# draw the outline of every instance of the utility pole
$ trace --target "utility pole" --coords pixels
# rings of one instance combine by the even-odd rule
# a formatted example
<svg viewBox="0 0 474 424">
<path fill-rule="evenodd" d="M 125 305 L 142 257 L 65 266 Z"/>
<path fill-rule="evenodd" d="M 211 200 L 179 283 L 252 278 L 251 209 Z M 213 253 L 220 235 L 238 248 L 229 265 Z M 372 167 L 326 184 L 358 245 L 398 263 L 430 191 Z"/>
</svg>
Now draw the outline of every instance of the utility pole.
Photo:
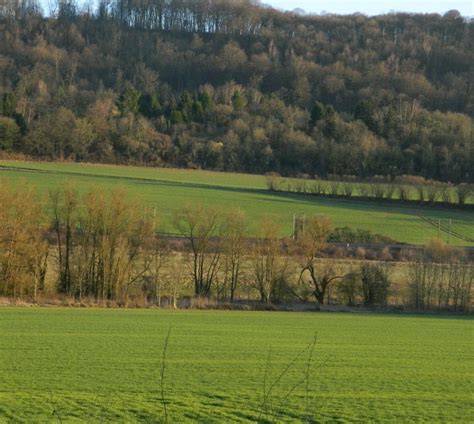
<svg viewBox="0 0 474 424">
<path fill-rule="evenodd" d="M 452 243 L 451 242 L 451 238 L 452 224 L 452 220 L 450 217 L 449 222 L 449 227 L 448 240 L 448 244 Z"/>
<path fill-rule="evenodd" d="M 293 233 L 292 237 L 294 241 L 296 238 L 296 213 L 294 213 L 293 218 Z"/>
<path fill-rule="evenodd" d="M 304 213 L 294 213 L 293 218 L 293 239 L 295 240 L 297 239 L 304 234 L 306 217 Z"/>
</svg>

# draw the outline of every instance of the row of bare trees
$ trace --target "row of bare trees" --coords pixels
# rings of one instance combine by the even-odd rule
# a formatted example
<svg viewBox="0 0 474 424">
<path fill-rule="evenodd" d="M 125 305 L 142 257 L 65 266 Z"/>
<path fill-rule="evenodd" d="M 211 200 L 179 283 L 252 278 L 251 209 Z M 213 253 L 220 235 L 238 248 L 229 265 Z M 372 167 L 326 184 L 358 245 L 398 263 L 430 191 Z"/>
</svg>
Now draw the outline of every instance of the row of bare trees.
<svg viewBox="0 0 474 424">
<path fill-rule="evenodd" d="M 2 213 L 1 218 L 1 295 L 14 297 L 29 296 L 35 298 L 44 289 L 48 263 L 54 279 L 56 293 L 80 299 L 89 298 L 123 302 L 133 293 L 142 292 L 150 302 L 159 301 L 165 270 L 174 261 L 168 245 L 156 237 L 156 218 L 151 211 L 128 199 L 123 191 L 117 190 L 107 194 L 97 189 L 82 195 L 73 187 L 51 190 L 48 195 L 47 207 L 52 217 L 51 221 L 44 213 L 45 209 L 30 189 L 12 189 L 3 183 L 1 194 Z M 281 228 L 275 219 L 269 216 L 263 218 L 254 233 L 256 237 L 249 239 L 250 225 L 242 210 L 221 211 L 199 205 L 188 205 L 175 214 L 174 223 L 179 232 L 189 241 L 189 252 L 184 257 L 181 269 L 175 271 L 192 281 L 194 296 L 204 298 L 214 296 L 219 299 L 234 301 L 242 280 L 251 281 L 261 301 L 266 303 L 282 301 L 293 290 L 289 283 L 291 275 L 290 256 L 283 253 L 283 244 L 280 238 Z M 301 269 L 299 281 L 312 287 L 311 294 L 322 304 L 327 286 L 335 277 L 325 274 L 318 276 L 316 258 L 330 230 L 330 221 L 324 218 L 316 218 L 308 224 L 308 232 L 293 249 L 298 256 Z M 169 275 L 167 279 L 179 277 Z"/>
<path fill-rule="evenodd" d="M 260 301 L 265 304 L 297 301 L 304 302 L 315 301 L 321 305 L 329 301 L 348 304 L 385 305 L 393 290 L 391 273 L 387 264 L 362 262 L 358 265 L 343 266 L 335 261 L 320 259 L 332 227 L 329 218 L 319 216 L 309 219 L 302 234 L 295 240 L 282 240 L 279 222 L 273 216 L 263 216 L 255 227 L 241 210 L 221 210 L 200 205 L 189 205 L 174 213 L 174 225 L 185 241 L 178 245 L 157 235 L 157 217 L 153 210 L 142 207 L 139 202 L 133 201 L 120 189 L 107 193 L 97 189 L 81 194 L 73 186 L 51 190 L 43 203 L 31 188 L 14 187 L 2 182 L 0 188 L 0 296 L 38 300 L 58 296 L 83 301 L 111 301 L 121 305 L 137 298 L 148 304 L 177 306 L 182 296 L 231 302 L 243 299 Z M 470 309 L 474 267 L 455 249 L 437 241 L 418 253 L 409 264 L 405 264 L 407 293 L 403 302 L 417 309 L 452 309 L 465 311 Z"/>
<path fill-rule="evenodd" d="M 354 176 L 330 176 L 329 180 L 311 179 L 306 178 L 292 179 L 283 178 L 276 174 L 268 174 L 266 182 L 269 190 L 276 191 L 293 192 L 329 196 L 354 197 L 378 199 L 399 200 L 406 202 L 418 202 L 430 204 L 440 203 L 463 206 L 473 201 L 474 191 L 474 184 L 464 183 L 456 185 L 430 180 L 417 176 L 401 176 L 391 180 L 384 177 L 375 177 L 364 180 L 360 180 Z"/>
<path fill-rule="evenodd" d="M 428 310 L 436 308 L 440 309 L 469 310 L 471 301 L 471 291 L 474 279 L 473 265 L 459 260 L 459 252 L 438 240 L 434 240 L 428 244 L 424 252 L 417 255 L 410 266 L 409 291 L 409 302 L 417 309 Z"/>
<path fill-rule="evenodd" d="M 149 271 L 147 256 L 153 251 L 154 235 L 154 223 L 152 217 L 143 216 L 142 211 L 136 202 L 131 202 L 120 189 L 108 195 L 98 190 L 91 191 L 81 197 L 73 187 L 50 192 L 50 205 L 53 215 L 52 228 L 55 235 L 56 247 L 55 252 L 58 271 L 58 292 L 80 298 L 91 297 L 99 299 L 124 300 L 128 293 L 128 288 L 144 277 Z"/>
<path fill-rule="evenodd" d="M 249 239 L 249 224 L 244 213 L 238 209 L 221 213 L 217 210 L 199 206 L 189 206 L 178 213 L 176 217 L 176 227 L 189 241 L 191 248 L 191 271 L 196 296 L 209 296 L 214 287 L 217 291 L 217 296 L 231 301 L 235 300 L 235 293 L 243 279 L 251 279 L 262 303 L 269 303 L 282 301 L 290 295 L 303 299 L 291 282 L 295 269 L 295 257 L 298 275 L 296 287 L 303 288 L 307 298 L 314 297 L 320 305 L 325 302 L 326 289 L 332 281 L 343 278 L 343 275 L 336 275 L 333 267 L 321 267 L 317 258 L 324 246 L 331 229 L 330 219 L 323 217 L 315 217 L 309 220 L 305 234 L 285 249 L 280 237 L 281 228 L 278 222 L 271 216 L 264 216 L 252 233 L 255 237 Z"/>
<path fill-rule="evenodd" d="M 262 15 L 266 9 L 257 7 L 257 3 L 249 0 L 208 0 L 204 1 L 188 0 L 155 0 L 151 1 L 121 0 L 100 0 L 95 11 L 98 19 L 102 21 L 109 20 L 137 29 L 189 32 L 235 34 L 256 34 L 262 25 Z M 89 4 L 84 7 L 74 0 L 60 0 L 49 2 L 49 14 L 62 22 L 73 22 L 83 15 L 89 16 L 93 11 L 93 7 Z M 34 0 L 4 0 L 0 5 L 0 17 L 16 19 L 26 16 L 41 16 L 41 3 Z"/>
<path fill-rule="evenodd" d="M 44 287 L 49 248 L 43 237 L 46 228 L 42 219 L 41 207 L 31 189 L 24 189 L 12 188 L 0 182 L 0 296 L 11 296 L 16 298 L 26 294 L 36 299 L 37 295 Z"/>
<path fill-rule="evenodd" d="M 102 17 L 112 17 L 126 25 L 135 28 L 171 31 L 213 33 L 236 34 L 256 34 L 261 25 L 259 10 L 251 0 L 235 0 L 231 1 L 213 0 L 202 1 L 188 0 L 160 0 L 148 1 L 116 0 L 114 1 L 101 1 L 99 11 Z"/>
</svg>

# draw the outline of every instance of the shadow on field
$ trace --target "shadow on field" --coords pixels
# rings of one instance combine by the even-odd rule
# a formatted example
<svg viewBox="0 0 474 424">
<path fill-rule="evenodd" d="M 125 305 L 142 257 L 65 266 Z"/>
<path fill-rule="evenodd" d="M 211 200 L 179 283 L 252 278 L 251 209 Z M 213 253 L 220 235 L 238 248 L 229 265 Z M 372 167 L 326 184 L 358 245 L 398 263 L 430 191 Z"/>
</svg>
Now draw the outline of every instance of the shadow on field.
<svg viewBox="0 0 474 424">
<path fill-rule="evenodd" d="M 370 211 L 374 212 L 393 213 L 401 212 L 400 213 L 418 216 L 421 212 L 425 215 L 436 215 L 436 212 L 446 212 L 445 208 L 429 205 L 421 205 L 385 204 L 374 201 L 366 201 L 357 199 L 331 198 L 331 199 L 314 195 L 299 193 L 277 192 L 272 192 L 264 188 L 250 188 L 212 184 L 174 181 L 168 180 L 126 176 L 118 176 L 88 173 L 61 171 L 41 170 L 24 167 L 18 167 L 0 166 L 0 171 L 24 173 L 32 173 L 48 175 L 53 175 L 72 176 L 90 179 L 98 179 L 110 181 L 122 182 L 130 184 L 141 185 L 145 184 L 154 186 L 169 187 L 215 191 L 223 191 L 231 193 L 250 194 L 264 195 L 258 199 L 262 202 L 286 204 L 296 202 L 310 206 L 318 206 L 335 207 L 353 212 L 355 211 L 364 212 Z M 450 215 L 458 215 L 460 220 L 465 221 L 467 218 L 466 214 L 461 211 L 456 211 L 450 210 Z"/>
</svg>

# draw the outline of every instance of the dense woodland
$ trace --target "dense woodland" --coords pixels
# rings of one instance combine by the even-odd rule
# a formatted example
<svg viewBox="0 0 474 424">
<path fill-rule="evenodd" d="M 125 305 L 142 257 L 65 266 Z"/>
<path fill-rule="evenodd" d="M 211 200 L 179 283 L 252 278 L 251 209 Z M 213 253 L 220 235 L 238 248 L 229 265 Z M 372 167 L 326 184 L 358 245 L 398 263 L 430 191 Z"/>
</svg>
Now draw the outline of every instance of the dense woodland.
<svg viewBox="0 0 474 424">
<path fill-rule="evenodd" d="M 353 175 L 358 177 L 412 175 L 453 183 L 472 182 L 474 165 L 474 23 L 454 10 L 441 15 L 390 14 L 371 18 L 362 15 L 342 16 L 307 16 L 295 13 L 284 13 L 248 0 L 100 0 L 97 7 L 79 6 L 72 0 L 61 0 L 45 13 L 35 0 L 6 0 L 0 6 L 0 151 L 40 158 L 202 168 L 260 173 L 273 172 L 293 176 Z"/>
</svg>

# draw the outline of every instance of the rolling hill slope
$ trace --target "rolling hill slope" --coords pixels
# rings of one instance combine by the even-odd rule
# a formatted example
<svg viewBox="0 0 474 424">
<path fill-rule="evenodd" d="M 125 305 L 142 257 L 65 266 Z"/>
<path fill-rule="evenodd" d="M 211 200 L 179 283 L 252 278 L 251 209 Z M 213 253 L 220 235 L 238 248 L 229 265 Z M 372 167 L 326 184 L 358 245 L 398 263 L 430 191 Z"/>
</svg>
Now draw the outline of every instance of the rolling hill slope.
<svg viewBox="0 0 474 424">
<path fill-rule="evenodd" d="M 161 221 L 160 230 L 167 232 L 175 231 L 171 219 L 174 212 L 187 203 L 196 202 L 225 209 L 238 207 L 246 211 L 254 229 L 263 214 L 272 214 L 282 225 L 282 236 L 291 235 L 293 213 L 303 213 L 307 215 L 322 214 L 329 216 L 337 227 L 348 226 L 372 231 L 405 243 L 422 244 L 438 235 L 438 229 L 431 223 L 441 221 L 443 229 L 450 218 L 453 232 L 463 237 L 451 236 L 451 242 L 460 245 L 474 245 L 471 241 L 474 237 L 474 214 L 469 211 L 455 210 L 417 205 L 399 205 L 343 199 L 332 199 L 288 193 L 276 193 L 266 190 L 265 177 L 254 175 L 189 170 L 64 163 L 0 161 L 0 177 L 16 184 L 33 184 L 47 203 L 48 189 L 68 183 L 76 184 L 81 193 L 97 186 L 110 191 L 113 187 L 122 186 L 127 190 L 132 198 L 157 209 Z M 441 237 L 448 239 L 446 231 L 441 231 Z"/>
</svg>

